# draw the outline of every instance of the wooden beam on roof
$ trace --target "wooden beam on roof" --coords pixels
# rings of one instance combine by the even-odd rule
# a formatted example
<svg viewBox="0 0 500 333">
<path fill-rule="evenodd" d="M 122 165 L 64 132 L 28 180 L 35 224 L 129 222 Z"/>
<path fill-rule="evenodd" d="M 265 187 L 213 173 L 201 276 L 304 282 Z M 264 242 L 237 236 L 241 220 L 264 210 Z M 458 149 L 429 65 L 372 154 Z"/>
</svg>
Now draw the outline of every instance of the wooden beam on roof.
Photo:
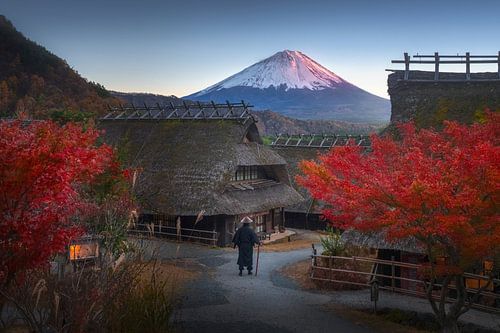
<svg viewBox="0 0 500 333">
<path fill-rule="evenodd" d="M 439 66 L 440 60 L 438 52 L 435 52 L 435 68 L 434 79 L 435 81 L 439 80 Z"/>
<path fill-rule="evenodd" d="M 204 117 L 205 116 L 204 109 L 200 107 L 200 109 L 194 116 L 194 118 L 198 118 L 201 113 Z"/>
<path fill-rule="evenodd" d="M 335 139 L 331 146 L 332 147 L 334 147 L 336 144 L 338 140 L 338 136 L 337 135 L 333 136 L 335 137 Z"/>
<path fill-rule="evenodd" d="M 321 148 L 324 144 L 324 141 L 325 143 L 327 136 L 326 138 L 325 134 L 323 134 L 323 138 L 320 144 Z"/>
</svg>

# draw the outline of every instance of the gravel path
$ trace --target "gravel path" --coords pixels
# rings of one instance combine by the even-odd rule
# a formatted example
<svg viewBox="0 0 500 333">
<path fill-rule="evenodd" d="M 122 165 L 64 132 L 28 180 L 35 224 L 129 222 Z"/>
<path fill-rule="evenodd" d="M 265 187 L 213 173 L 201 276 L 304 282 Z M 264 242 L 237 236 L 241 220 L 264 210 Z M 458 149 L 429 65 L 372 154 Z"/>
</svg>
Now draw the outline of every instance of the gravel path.
<svg viewBox="0 0 500 333">
<path fill-rule="evenodd" d="M 249 332 L 324 332 L 328 331 L 341 332 L 374 332 L 371 329 L 338 316 L 326 305 L 333 304 L 357 308 L 367 308 L 371 306 L 369 299 L 369 290 L 325 292 L 304 291 L 292 280 L 281 275 L 278 271 L 285 266 L 308 258 L 311 253 L 310 249 L 297 250 L 286 252 L 261 252 L 260 257 L 258 276 L 238 276 L 237 259 L 237 250 L 227 249 L 215 249 L 191 244 L 153 241 L 147 245 L 154 247 L 156 256 L 166 259 L 192 259 L 204 268 L 201 277 L 189 283 L 183 301 L 183 307 L 175 316 L 186 332 L 212 332 L 216 333 Z M 398 308 L 404 310 L 428 313 L 430 309 L 427 300 L 381 291 L 379 303 L 379 308 Z M 463 322 L 471 322 L 500 331 L 500 316 L 471 310 L 462 317 Z"/>
<path fill-rule="evenodd" d="M 361 333 L 372 332 L 371 330 L 337 316 L 330 311 L 324 310 L 323 306 L 331 302 L 331 296 L 302 291 L 291 281 L 278 275 L 275 270 L 291 263 L 302 260 L 311 254 L 309 249 L 287 252 L 275 252 L 261 253 L 260 258 L 258 276 L 250 275 L 238 276 L 237 259 L 237 251 L 228 249 L 213 249 L 194 245 L 165 242 L 154 242 L 157 256 L 165 259 L 180 258 L 192 258 L 206 268 L 200 278 L 192 282 L 187 286 L 182 309 L 176 315 L 185 331 L 192 332 L 230 333 L 235 332 L 274 332 L 278 333 L 299 332 L 322 332 L 329 331 Z"/>
</svg>

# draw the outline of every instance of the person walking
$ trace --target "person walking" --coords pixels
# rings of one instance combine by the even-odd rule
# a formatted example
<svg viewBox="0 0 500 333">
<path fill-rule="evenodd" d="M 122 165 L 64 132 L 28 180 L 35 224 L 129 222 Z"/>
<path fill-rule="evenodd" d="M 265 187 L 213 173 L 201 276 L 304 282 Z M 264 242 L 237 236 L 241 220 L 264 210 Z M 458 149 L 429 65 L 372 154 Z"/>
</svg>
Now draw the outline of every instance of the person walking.
<svg viewBox="0 0 500 333">
<path fill-rule="evenodd" d="M 234 247 L 238 246 L 239 254 L 237 263 L 239 267 L 239 276 L 242 276 L 242 272 L 246 266 L 248 272 L 248 276 L 252 274 L 253 264 L 253 248 L 255 244 L 261 244 L 256 234 L 252 228 L 250 228 L 250 223 L 254 222 L 248 217 L 242 219 L 243 226 L 237 230 L 232 240 Z"/>
</svg>

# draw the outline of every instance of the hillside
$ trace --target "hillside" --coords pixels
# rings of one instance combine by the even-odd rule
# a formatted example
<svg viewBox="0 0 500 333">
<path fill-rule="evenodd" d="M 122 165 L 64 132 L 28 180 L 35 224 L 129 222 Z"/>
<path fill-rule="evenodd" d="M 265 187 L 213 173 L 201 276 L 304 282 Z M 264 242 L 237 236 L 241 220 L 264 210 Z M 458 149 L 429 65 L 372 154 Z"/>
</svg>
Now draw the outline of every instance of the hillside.
<svg viewBox="0 0 500 333">
<path fill-rule="evenodd" d="M 158 104 L 163 105 L 171 103 L 178 104 L 182 103 L 183 100 L 173 95 L 169 96 L 147 93 L 126 93 L 114 91 L 110 91 L 111 95 L 123 101 L 124 103 L 138 105 L 143 105 L 145 104 L 149 106 Z"/>
<path fill-rule="evenodd" d="M 96 83 L 90 82 L 83 78 L 64 61 L 41 46 L 23 36 L 5 17 L 0 15 L 0 117 L 8 117 L 21 113 L 34 118 L 45 118 L 56 111 L 82 112 L 91 115 L 104 113 L 108 104 L 114 104 L 118 102 L 103 86 Z"/>
<path fill-rule="evenodd" d="M 257 126 L 261 134 L 267 136 L 273 136 L 279 133 L 302 134 L 316 134 L 327 133 L 350 134 L 367 134 L 378 131 L 386 125 L 382 124 L 372 124 L 352 123 L 340 121 L 302 120 L 287 117 L 278 113 L 267 110 L 268 111 L 253 111 L 252 113 L 257 121 Z M 194 103 L 191 101 L 182 99 L 175 96 L 167 96 L 144 93 L 125 93 L 112 91 L 111 94 L 128 104 L 132 103 L 136 105 L 156 105 L 157 103 L 161 105 L 172 103 L 177 105 L 185 101 L 189 103 Z"/>
<path fill-rule="evenodd" d="M 257 120 L 257 126 L 262 135 L 266 135 L 273 136 L 280 133 L 297 134 L 350 134 L 354 135 L 361 134 L 368 134 L 377 132 L 386 126 L 386 124 L 352 123 L 342 121 L 328 120 L 303 120 L 287 117 L 275 112 L 269 111 L 254 111 L 253 114 Z"/>
</svg>

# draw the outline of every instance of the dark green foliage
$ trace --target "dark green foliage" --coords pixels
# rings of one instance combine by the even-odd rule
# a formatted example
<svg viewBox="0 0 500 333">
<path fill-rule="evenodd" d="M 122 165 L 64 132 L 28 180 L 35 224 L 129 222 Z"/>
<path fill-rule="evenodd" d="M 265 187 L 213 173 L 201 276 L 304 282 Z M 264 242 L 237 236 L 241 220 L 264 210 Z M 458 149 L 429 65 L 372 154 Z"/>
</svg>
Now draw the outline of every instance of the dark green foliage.
<svg viewBox="0 0 500 333">
<path fill-rule="evenodd" d="M 90 81 L 89 83 L 95 90 L 100 97 L 105 98 L 111 97 L 111 93 L 102 85 L 96 82 Z"/>
<path fill-rule="evenodd" d="M 271 144 L 276 138 L 275 136 L 271 136 L 267 135 L 269 136 L 263 136 L 261 137 L 264 145 L 271 145 Z"/>
<path fill-rule="evenodd" d="M 53 110 L 49 112 L 49 118 L 59 123 L 60 124 L 64 124 L 70 122 L 85 122 L 92 118 L 95 114 L 88 112 L 77 111 L 69 110 Z"/>
</svg>

